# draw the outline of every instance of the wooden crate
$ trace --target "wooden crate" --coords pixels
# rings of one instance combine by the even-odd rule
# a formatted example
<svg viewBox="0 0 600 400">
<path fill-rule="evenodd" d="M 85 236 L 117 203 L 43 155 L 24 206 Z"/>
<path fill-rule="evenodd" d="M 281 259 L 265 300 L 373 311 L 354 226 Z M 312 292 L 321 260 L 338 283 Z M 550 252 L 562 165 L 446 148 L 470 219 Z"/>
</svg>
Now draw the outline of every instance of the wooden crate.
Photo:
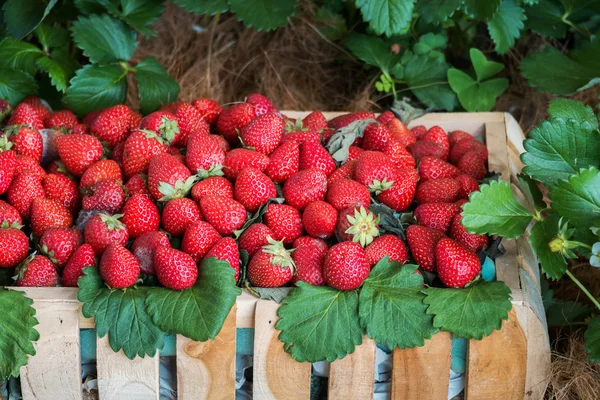
<svg viewBox="0 0 600 400">
<path fill-rule="evenodd" d="M 550 352 L 543 306 L 541 302 L 539 268 L 525 236 L 516 240 L 503 242 L 507 253 L 496 261 L 497 277 L 511 287 L 513 308 L 501 329 L 480 341 L 470 340 L 468 348 L 465 397 L 469 400 L 482 399 L 541 399 L 545 393 L 550 361 Z M 194 342 L 182 336 L 176 338 L 177 387 L 179 399 L 235 399 L 235 370 L 236 328 L 255 328 L 253 395 L 254 399 L 309 399 L 311 364 L 294 362 L 284 351 L 275 328 L 279 304 L 244 294 L 240 296 L 216 339 L 203 343 Z M 21 371 L 21 382 L 24 399 L 65 400 L 82 399 L 79 329 L 94 328 L 93 321 L 82 317 L 74 288 L 21 288 L 33 299 L 39 322 L 40 339 L 35 345 L 37 353 Z M 440 332 L 420 348 L 393 351 L 391 398 L 395 400 L 446 399 L 449 382 L 451 334 Z M 489 169 L 501 173 L 501 178 L 514 184 L 522 165 L 518 156 L 523 150 L 523 134 L 518 124 L 508 113 L 441 113 L 425 115 L 410 125 L 440 126 L 448 131 L 461 129 L 484 139 L 489 151 Z M 128 360 L 123 353 L 114 353 L 105 338 L 97 340 L 97 366 L 99 395 L 102 400 L 159 399 L 159 356 Z M 375 342 L 366 336 L 364 342 L 353 354 L 331 364 L 328 393 L 330 399 L 369 399 L 373 397 L 375 358 Z M 287 112 L 287 116 L 298 117 L 305 113 Z M 328 119 L 340 113 L 329 113 Z"/>
</svg>

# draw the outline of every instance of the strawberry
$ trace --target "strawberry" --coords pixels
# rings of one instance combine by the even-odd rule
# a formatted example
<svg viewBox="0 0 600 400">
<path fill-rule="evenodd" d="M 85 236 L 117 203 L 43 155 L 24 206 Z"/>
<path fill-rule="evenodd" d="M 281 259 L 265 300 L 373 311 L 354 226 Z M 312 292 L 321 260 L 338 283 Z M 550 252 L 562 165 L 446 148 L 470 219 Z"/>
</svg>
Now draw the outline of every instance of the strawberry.
<svg viewBox="0 0 600 400">
<path fill-rule="evenodd" d="M 359 112 L 355 112 L 341 115 L 330 120 L 328 124 L 329 127 L 337 130 L 348 125 L 353 122 L 358 120 L 369 119 L 375 119 L 375 115 L 371 112 L 365 111 L 361 111 Z"/>
<path fill-rule="evenodd" d="M 75 228 L 50 228 L 44 232 L 40 239 L 39 246 L 42 253 L 46 256 L 58 267 L 64 267 L 67 263 L 73 253 L 82 243 L 82 236 L 79 230 Z"/>
<path fill-rule="evenodd" d="M 447 231 L 450 226 L 453 217 L 461 211 L 460 207 L 452 203 L 428 203 L 426 204 L 422 204 L 417 207 L 414 212 L 414 216 L 419 224 L 434 229 L 436 229 L 444 233 Z"/>
<path fill-rule="evenodd" d="M 83 210 L 91 210 L 104 211 L 111 214 L 119 212 L 124 205 L 126 196 L 121 183 L 117 181 L 105 180 L 97 182 L 87 190 L 82 200 L 82 206 Z"/>
<path fill-rule="evenodd" d="M 383 153 L 378 151 L 365 151 L 359 157 L 354 176 L 355 180 L 367 187 L 368 187 L 371 192 L 380 192 L 391 187 L 396 176 L 396 171 L 397 169 L 387 156 Z"/>
<path fill-rule="evenodd" d="M 262 172 L 266 169 L 269 163 L 269 158 L 265 155 L 256 151 L 240 148 L 238 149 L 234 149 L 227 153 L 225 158 L 223 172 L 228 179 L 234 180 L 242 169 L 248 167 L 252 167 Z"/>
<path fill-rule="evenodd" d="M 386 126 L 379 123 L 374 123 L 369 125 L 365 128 L 362 143 L 362 148 L 366 150 L 383 152 L 386 148 L 390 140 L 392 140 L 392 133 L 388 130 Z"/>
<path fill-rule="evenodd" d="M 479 190 L 479 182 L 475 179 L 469 175 L 462 174 L 455 177 L 460 186 L 459 195 L 459 199 L 468 199 L 470 194 L 474 192 Z"/>
<path fill-rule="evenodd" d="M 52 129 L 68 131 L 72 131 L 78 123 L 78 120 L 75 114 L 72 111 L 64 109 L 66 110 L 61 110 L 54 113 L 44 119 L 44 125 L 46 129 Z"/>
<path fill-rule="evenodd" d="M 136 257 L 140 264 L 141 273 L 148 275 L 156 275 L 156 272 L 153 261 L 155 250 L 161 247 L 170 247 L 169 239 L 166 233 L 161 231 L 149 231 L 137 237 L 131 245 L 131 250 L 135 257 Z"/>
<path fill-rule="evenodd" d="M 194 200 L 199 203 L 202 197 L 209 195 L 213 195 L 222 196 L 226 197 L 233 198 L 233 186 L 230 181 L 223 177 L 217 176 L 213 176 L 202 180 L 198 182 L 192 187 L 191 196 Z"/>
<path fill-rule="evenodd" d="M 240 273 L 240 257 L 237 242 L 236 244 L 235 240 L 229 237 L 224 237 L 226 238 L 219 239 L 209 251 L 206 255 L 206 258 L 214 257 L 220 260 L 226 261 L 235 272 L 234 278 L 236 283 L 238 281 Z"/>
<path fill-rule="evenodd" d="M 63 205 L 52 199 L 37 198 L 33 200 L 31 207 L 31 229 L 34 236 L 40 237 L 48 229 L 56 227 L 69 227 L 73 224 L 72 214 Z"/>
<path fill-rule="evenodd" d="M 91 133 L 101 141 L 106 143 L 111 149 L 117 144 L 125 140 L 130 130 L 130 117 L 132 112 L 130 108 L 124 105 L 116 105 L 102 111 L 95 119 L 91 125 Z"/>
<path fill-rule="evenodd" d="M 6 221 L 8 225 L 12 225 L 14 222 L 18 225 L 22 225 L 22 221 L 21 216 L 16 208 L 2 200 L 0 200 L 0 224 L 5 221 Z"/>
<path fill-rule="evenodd" d="M 223 136 L 232 145 L 239 143 L 238 132 L 240 131 L 256 116 L 254 107 L 250 104 L 246 103 L 239 103 L 241 104 L 236 104 L 225 110 L 221 113 L 217 120 L 216 126 L 217 132 Z"/>
<path fill-rule="evenodd" d="M 86 226 L 84 232 L 84 242 L 91 245 L 96 255 L 100 256 L 111 243 L 116 243 L 122 245 L 126 243 L 129 237 L 128 231 L 125 225 L 119 220 L 120 216 L 119 214 L 112 216 L 101 213 L 91 217 Z"/>
<path fill-rule="evenodd" d="M 327 120 L 321 111 L 313 111 L 305 117 L 302 121 L 303 127 L 313 131 L 318 131 L 327 128 L 328 124 L 327 125 Z"/>
<path fill-rule="evenodd" d="M 245 250 L 249 255 L 251 257 L 262 247 L 268 244 L 267 236 L 272 238 L 275 236 L 272 230 L 264 224 L 260 223 L 256 223 L 249 226 L 239 237 L 238 242 L 240 250 Z"/>
<path fill-rule="evenodd" d="M 277 196 L 275 184 L 269 178 L 269 177 L 258 170 L 253 168 L 244 168 L 239 174 L 235 183 L 234 194 L 234 198 L 244 206 L 248 212 L 254 213 L 271 198 L 275 198 Z"/>
<path fill-rule="evenodd" d="M 463 205 L 469 202 L 468 201 L 467 199 L 460 199 L 458 200 L 453 204 L 455 204 L 459 207 L 462 208 Z"/>
<path fill-rule="evenodd" d="M 352 206 L 363 206 L 368 208 L 371 200 L 369 191 L 366 186 L 363 185 L 356 181 L 348 179 L 338 179 L 329 186 L 326 197 L 327 202 L 333 206 L 335 210 L 339 211 Z"/>
<path fill-rule="evenodd" d="M 317 246 L 302 246 L 293 250 L 292 257 L 296 267 L 296 273 L 292 279 L 292 283 L 296 284 L 299 280 L 315 286 L 320 286 L 324 284 L 323 272 L 322 271 L 326 253 L 321 251 Z"/>
<path fill-rule="evenodd" d="M 114 160 L 99 160 L 90 166 L 83 174 L 80 181 L 80 188 L 85 189 L 91 187 L 98 182 L 107 180 L 119 182 L 123 181 L 120 167 Z"/>
<path fill-rule="evenodd" d="M 83 124 L 78 124 L 74 126 L 71 133 L 74 134 L 89 134 L 89 128 L 87 125 Z"/>
<path fill-rule="evenodd" d="M 417 140 L 413 133 L 406 127 L 407 126 L 395 117 L 388 122 L 384 124 L 391 133 L 393 139 L 401 144 L 406 147 L 416 142 Z"/>
<path fill-rule="evenodd" d="M 158 111 L 149 114 L 143 118 L 140 124 L 140 130 L 146 130 L 153 131 L 156 135 L 164 140 L 168 144 L 175 142 L 179 135 L 179 128 L 177 120 L 174 114 L 163 111 Z"/>
<path fill-rule="evenodd" d="M 358 161 L 356 160 L 348 161 L 337 169 L 330 175 L 328 177 L 327 183 L 328 189 L 335 181 L 340 180 L 351 180 L 354 175 Z"/>
<path fill-rule="evenodd" d="M 421 158 L 419 165 L 419 175 L 422 183 L 432 179 L 449 178 L 454 178 L 458 176 L 460 172 L 457 167 L 440 159 L 428 156 L 425 156 Z"/>
<path fill-rule="evenodd" d="M 460 190 L 460 185 L 457 180 L 450 178 L 441 178 L 439 179 L 435 179 L 429 180 L 419 185 L 417 188 L 415 196 L 416 201 L 421 204 L 432 203 L 452 203 L 458 199 Z"/>
<path fill-rule="evenodd" d="M 155 250 L 153 259 L 158 279 L 161 284 L 169 289 L 178 290 L 184 290 L 193 286 L 198 278 L 198 269 L 195 262 L 191 256 L 182 251 L 168 247 L 159 247 Z"/>
<path fill-rule="evenodd" d="M 377 117 L 376 120 L 381 124 L 385 124 L 395 118 L 395 116 L 393 112 L 388 110 L 386 110 Z"/>
<path fill-rule="evenodd" d="M 33 106 L 24 102 L 23 102 L 16 106 L 11 116 L 7 122 L 6 126 L 19 125 L 26 125 L 31 127 L 35 129 L 44 129 L 44 123 L 43 121 L 45 117 L 40 116 L 39 111 L 36 107 Z"/>
<path fill-rule="evenodd" d="M 16 153 L 12 150 L 10 150 L 12 143 L 7 141 L 5 137 L 0 137 L 0 195 L 5 193 L 9 188 L 12 182 L 16 172 L 21 170 L 16 170 L 17 164 L 17 160 Z"/>
<path fill-rule="evenodd" d="M 192 256 L 195 262 L 201 261 L 215 244 L 222 237 L 219 233 L 210 223 L 198 220 L 188 226 L 184 234 L 181 245 L 181 250 Z"/>
<path fill-rule="evenodd" d="M 294 240 L 292 247 L 296 249 L 303 246 L 312 246 L 317 248 L 321 254 L 325 255 L 329 247 L 326 242 L 322 239 L 309 236 L 302 236 Z"/>
<path fill-rule="evenodd" d="M 436 244 L 435 252 L 438 276 L 442 282 L 446 287 L 461 288 L 474 280 L 480 274 L 481 268 L 480 261 L 476 254 L 468 250 L 455 241 L 447 238 L 443 238 Z"/>
<path fill-rule="evenodd" d="M 148 188 L 152 196 L 155 200 L 182 197 L 188 193 L 195 181 L 195 177 L 193 177 L 188 168 L 179 160 L 175 156 L 168 154 L 161 154 L 151 158 L 148 168 Z"/>
<path fill-rule="evenodd" d="M 411 133 L 415 136 L 417 140 L 422 140 L 427 133 L 428 131 L 426 127 L 422 125 L 419 125 L 412 128 L 411 129 Z"/>
<path fill-rule="evenodd" d="M 318 131 L 310 130 L 304 130 L 300 131 L 294 131 L 283 135 L 281 142 L 284 143 L 291 141 L 296 141 L 299 145 L 307 142 L 321 143 L 321 136 Z"/>
<path fill-rule="evenodd" d="M 379 231 L 378 226 L 380 218 L 370 211 L 362 207 L 350 207 L 344 210 L 339 213 L 338 222 L 336 229 L 336 236 L 339 241 L 351 241 L 359 243 L 364 247 L 372 242 L 374 238 L 379 235 Z"/>
<path fill-rule="evenodd" d="M 257 93 L 249 94 L 246 99 L 246 103 L 250 104 L 254 109 L 256 117 L 262 115 L 275 111 L 277 111 L 270 100 L 265 96 L 261 94 Z"/>
<path fill-rule="evenodd" d="M 450 148 L 448 137 L 445 131 L 441 127 L 437 126 L 433 126 L 428 130 L 426 135 L 421 139 L 424 141 L 432 142 L 437 144 L 441 146 L 444 150 L 444 154 L 442 158 L 447 159 L 449 154 Z"/>
<path fill-rule="evenodd" d="M 327 190 L 327 175 L 322 171 L 318 169 L 307 169 L 298 172 L 290 177 L 285 183 L 283 187 L 283 193 L 286 203 L 299 210 L 303 210 L 312 201 L 323 200 Z"/>
<path fill-rule="evenodd" d="M 123 159 L 122 166 L 126 177 L 131 177 L 140 173 L 147 173 L 150 160 L 157 155 L 166 153 L 168 149 L 167 142 L 158 136 L 154 132 L 146 130 L 136 130 L 128 137 L 123 146 Z"/>
<path fill-rule="evenodd" d="M 439 240 L 440 240 L 446 236 L 438 230 L 418 225 L 409 225 L 406 231 L 406 235 L 411 254 L 416 263 L 422 268 L 427 271 L 433 272 L 436 270 L 435 255 L 435 248 Z"/>
<path fill-rule="evenodd" d="M 349 152 L 348 158 L 346 162 L 349 162 L 353 160 L 357 160 L 364 151 L 364 150 L 359 147 L 351 145 L 349 148 L 348 154 Z"/>
<path fill-rule="evenodd" d="M 54 160 L 47 167 L 45 172 L 48 174 L 54 174 L 69 177 L 70 175 L 67 170 L 63 163 L 59 160 Z"/>
<path fill-rule="evenodd" d="M 211 135 L 218 143 L 222 150 L 226 153 L 230 151 L 231 149 L 230 145 L 229 144 L 222 135 Z"/>
<path fill-rule="evenodd" d="M 29 247 L 29 241 L 27 235 L 18 228 L 22 225 L 16 222 L 10 223 L 5 219 L 0 226 L 0 246 L 3 250 L 0 254 L 0 268 L 13 268 L 27 258 Z"/>
<path fill-rule="evenodd" d="M 90 112 L 84 116 L 81 122 L 86 125 L 91 125 L 98 116 L 103 110 L 101 109 L 99 110 L 95 110 Z"/>
<path fill-rule="evenodd" d="M 109 287 L 115 289 L 123 289 L 133 286 L 137 281 L 140 271 L 140 267 L 139 263 L 133 254 L 119 243 L 110 243 L 102 255 L 99 266 L 100 275 Z"/>
<path fill-rule="evenodd" d="M 283 143 L 274 150 L 269 157 L 269 163 L 264 172 L 274 183 L 283 183 L 299 170 L 300 154 L 300 147 L 297 141 L 292 140 Z"/>
<path fill-rule="evenodd" d="M 446 152 L 444 148 L 438 144 L 433 142 L 427 141 L 417 141 L 416 143 L 409 145 L 407 149 L 411 154 L 415 160 L 419 161 L 423 157 L 428 156 L 440 159 L 445 161 L 446 160 L 445 156 Z"/>
<path fill-rule="evenodd" d="M 47 103 L 43 102 L 40 97 L 34 96 L 29 96 L 23 99 L 21 104 L 26 104 L 32 106 L 34 114 L 40 119 L 43 120 L 48 117 L 52 113 L 46 105 Z"/>
<path fill-rule="evenodd" d="M 12 110 L 12 108 L 10 104 L 5 100 L 4 99 L 0 99 L 0 123 L 1 123 L 8 117 Z"/>
<path fill-rule="evenodd" d="M 20 155 L 16 155 L 15 177 L 25 171 L 30 172 L 35 175 L 36 179 L 37 179 L 41 182 L 45 177 L 46 173 L 41 165 L 35 160 L 28 156 Z"/>
<path fill-rule="evenodd" d="M 83 274 L 83 269 L 86 267 L 92 267 L 96 266 L 96 261 L 93 249 L 90 244 L 83 244 L 74 251 L 67 263 L 62 272 L 62 284 L 66 287 L 78 287 L 78 280 Z"/>
<path fill-rule="evenodd" d="M 325 148 L 318 143 L 312 142 L 305 142 L 300 146 L 299 170 L 316 169 L 323 171 L 327 176 L 336 170 L 336 164 L 333 158 Z"/>
<path fill-rule="evenodd" d="M 486 235 L 480 235 L 468 233 L 465 227 L 461 224 L 462 216 L 461 214 L 456 214 L 453 219 L 450 227 L 450 231 L 449 236 L 454 240 L 469 250 L 476 253 L 484 248 L 488 243 L 488 239 Z"/>
<path fill-rule="evenodd" d="M 22 287 L 52 287 L 58 285 L 58 274 L 55 267 L 49 259 L 41 255 L 32 255 L 22 264 L 18 267 L 16 285 Z"/>
<path fill-rule="evenodd" d="M 479 151 L 469 151 L 461 158 L 457 165 L 461 173 L 465 174 L 470 176 L 476 180 L 480 180 L 486 177 L 487 171 L 484 162 L 481 161 L 481 157 Z"/>
<path fill-rule="evenodd" d="M 291 206 L 283 204 L 270 204 L 264 216 L 265 223 L 273 233 L 273 239 L 280 241 L 287 245 L 291 244 L 295 239 L 302 235 L 303 231 L 302 220 L 300 212 L 295 208 Z"/>
<path fill-rule="evenodd" d="M 44 198 L 46 194 L 41 182 L 36 175 L 28 171 L 26 171 L 19 174 L 12 182 L 8 189 L 6 197 L 8 201 L 19 213 L 24 218 L 28 218 L 31 214 L 31 205 L 36 198 Z"/>
<path fill-rule="evenodd" d="M 262 154 L 269 155 L 279 144 L 283 135 L 284 122 L 283 119 L 276 114 L 272 113 L 267 113 L 258 116 L 247 124 L 241 131 L 240 136 L 244 145 L 253 149 Z"/>
<path fill-rule="evenodd" d="M 366 254 L 364 250 L 358 243 L 350 242 L 343 242 L 335 245 L 330 248 L 325 258 L 323 266 L 323 276 L 327 285 L 339 290 L 353 290 L 359 287 L 369 275 L 370 269 Z"/>
<path fill-rule="evenodd" d="M 216 122 L 223 110 L 222 106 L 215 101 L 210 99 L 203 98 L 199 98 L 192 101 L 192 105 L 199 113 L 204 120 L 210 125 L 215 125 Z"/>
<path fill-rule="evenodd" d="M 222 235 L 226 236 L 230 235 L 236 230 L 240 229 L 245 223 L 247 218 L 245 209 L 240 203 L 228 197 L 209 195 L 202 198 L 200 202 L 200 208 L 205 219 Z"/>
<path fill-rule="evenodd" d="M 198 220 L 202 219 L 199 206 L 192 199 L 186 198 L 178 198 L 167 201 L 162 211 L 162 224 L 164 229 L 173 236 L 179 236 L 183 235 L 189 225 Z"/>
<path fill-rule="evenodd" d="M 465 139 L 474 138 L 470 134 L 464 131 L 460 130 L 456 130 L 451 132 L 448 136 L 448 140 L 451 147 L 455 145 L 454 144 L 463 139 Z"/>
<path fill-rule="evenodd" d="M 120 142 L 111 150 L 108 159 L 115 161 L 121 168 L 123 165 L 123 154 L 124 146 L 125 142 Z"/>
<path fill-rule="evenodd" d="M 393 179 L 394 183 L 391 187 L 381 192 L 378 196 L 379 201 L 398 212 L 406 210 L 413 202 L 417 186 L 418 178 L 418 172 L 414 169 L 408 168 L 406 169 L 398 169 Z"/>
<path fill-rule="evenodd" d="M 302 223 L 309 235 L 325 239 L 329 238 L 334 234 L 337 223 L 338 213 L 336 209 L 331 205 L 323 201 L 316 201 L 309 204 L 305 209 L 302 215 Z"/>
<path fill-rule="evenodd" d="M 178 107 L 181 103 L 177 102 L 172 103 L 166 104 L 161 106 L 158 111 L 171 113 L 172 114 L 174 115 Z"/>
<path fill-rule="evenodd" d="M 86 169 L 97 161 L 102 157 L 103 148 L 101 142 L 93 136 L 85 134 L 64 134 L 56 137 L 56 147 L 60 158 L 69 172 L 78 177 L 82 176 Z"/>
<path fill-rule="evenodd" d="M 408 150 L 406 150 L 405 146 L 397 140 L 393 139 L 388 142 L 384 151 L 383 152 L 389 159 L 393 165 L 397 168 L 415 168 L 416 164 L 414 159 Z"/>
<path fill-rule="evenodd" d="M 147 232 L 157 231 L 160 224 L 160 216 L 158 208 L 148 197 L 141 194 L 137 194 L 130 197 L 122 208 L 123 215 L 121 219 L 122 223 L 126 226 L 128 234 L 133 238 L 136 238 Z"/>
<path fill-rule="evenodd" d="M 137 112 L 133 110 L 132 109 L 129 119 L 129 130 L 132 131 L 140 128 L 141 122 L 143 118 L 142 115 Z"/>
<path fill-rule="evenodd" d="M 42 159 L 44 145 L 42 136 L 37 129 L 33 129 L 28 126 L 19 125 L 11 127 L 5 131 L 13 144 L 12 148 L 17 154 L 31 157 L 39 163 Z"/>
<path fill-rule="evenodd" d="M 223 164 L 225 160 L 225 153 L 219 144 L 217 136 L 198 132 L 191 135 L 188 141 L 187 151 L 185 159 L 186 165 L 190 171 L 204 171 L 202 172 L 212 171 L 216 168 L 220 168 Z"/>
<path fill-rule="evenodd" d="M 151 196 L 147 186 L 147 176 L 142 174 L 138 174 L 133 176 L 128 180 L 124 186 L 129 197 L 131 197 L 137 194 L 140 194 L 150 198 Z"/>
<path fill-rule="evenodd" d="M 372 243 L 368 245 L 365 249 L 366 256 L 370 266 L 372 269 L 384 256 L 389 256 L 389 261 L 397 261 L 402 264 L 406 263 L 408 260 L 408 252 L 405 243 L 397 236 L 390 234 L 385 234 L 374 239 Z"/>
<path fill-rule="evenodd" d="M 187 146 L 188 139 L 193 134 L 198 132 L 208 134 L 210 133 L 210 128 L 207 122 L 203 120 L 200 113 L 190 103 L 180 103 L 177 108 L 175 114 L 178 124 L 179 130 L 179 134 L 175 139 L 173 145 L 183 147 Z"/>
<path fill-rule="evenodd" d="M 460 140 L 455 143 L 450 152 L 449 158 L 451 163 L 457 165 L 464 155 L 468 152 L 472 151 L 476 151 L 482 163 L 487 162 L 488 155 L 488 151 L 485 145 L 472 137 L 468 137 Z"/>
<path fill-rule="evenodd" d="M 282 243 L 269 238 L 269 244 L 263 247 L 253 256 L 248 265 L 247 272 L 249 281 L 252 286 L 259 287 L 277 287 L 282 286 L 289 282 L 294 274 L 295 270 L 295 266 L 289 251 L 286 250 Z"/>
</svg>

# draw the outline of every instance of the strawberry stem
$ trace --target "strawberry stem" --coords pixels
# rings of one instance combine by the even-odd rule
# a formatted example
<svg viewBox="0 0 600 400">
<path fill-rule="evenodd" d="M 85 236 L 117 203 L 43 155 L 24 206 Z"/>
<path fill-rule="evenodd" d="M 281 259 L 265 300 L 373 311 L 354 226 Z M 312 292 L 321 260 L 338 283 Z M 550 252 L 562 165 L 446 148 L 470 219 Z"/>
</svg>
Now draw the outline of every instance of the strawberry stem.
<svg viewBox="0 0 600 400">
<path fill-rule="evenodd" d="M 600 304 L 596 299 L 577 278 L 573 275 L 571 271 L 567 269 L 566 272 L 567 275 L 584 293 L 592 302 L 597 308 L 599 311 L 600 309 Z"/>
</svg>

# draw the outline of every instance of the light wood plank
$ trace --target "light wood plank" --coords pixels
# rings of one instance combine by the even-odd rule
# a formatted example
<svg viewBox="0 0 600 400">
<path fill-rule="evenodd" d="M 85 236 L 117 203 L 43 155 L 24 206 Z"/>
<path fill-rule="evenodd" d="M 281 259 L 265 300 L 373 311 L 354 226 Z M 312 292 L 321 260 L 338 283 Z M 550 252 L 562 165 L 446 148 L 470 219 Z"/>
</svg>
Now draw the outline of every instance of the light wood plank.
<svg viewBox="0 0 600 400">
<path fill-rule="evenodd" d="M 490 171 L 494 171 L 501 174 L 500 178 L 505 181 L 510 182 L 510 172 L 508 166 L 508 155 L 506 133 L 506 129 L 503 122 L 485 122 L 485 140 L 488 151 L 488 167 Z"/>
<path fill-rule="evenodd" d="M 342 359 L 334 361 L 330 367 L 328 394 L 328 399 L 333 400 L 343 399 L 344 400 L 363 400 L 372 399 L 374 394 L 374 383 L 376 342 L 365 335 L 363 339 L 363 344 L 357 347 L 354 353 L 348 355 Z"/>
<path fill-rule="evenodd" d="M 236 372 L 235 368 L 236 352 L 236 309 L 235 304 L 224 323 L 222 330 L 215 339 L 204 342 L 197 342 L 180 335 L 177 336 L 177 374 L 178 400 L 227 400 L 235 398 L 235 380 Z"/>
<path fill-rule="evenodd" d="M 450 371 L 451 353 L 451 334 L 444 332 L 439 332 L 433 336 L 431 340 L 427 340 L 424 346 L 411 349 L 395 349 L 393 353 L 393 361 L 391 395 L 391 400 L 446 400 L 448 391 Z"/>
<path fill-rule="evenodd" d="M 527 372 L 525 388 L 525 398 L 533 400 L 542 399 L 546 391 L 550 377 L 551 359 L 551 352 L 548 334 L 545 326 L 530 308 L 526 308 L 527 316 Z"/>
<path fill-rule="evenodd" d="M 71 303 L 54 303 L 34 302 L 36 317 L 39 323 L 36 327 L 40 335 L 39 341 L 35 342 L 36 355 L 30 358 L 27 365 L 21 369 L 21 376 L 22 394 L 24 400 L 80 400 L 82 396 L 82 388 L 79 325 L 79 311 L 78 306 Z"/>
<path fill-rule="evenodd" d="M 122 351 L 114 352 L 109 344 L 108 335 L 101 339 L 97 338 L 97 363 L 98 385 L 99 396 L 100 400 L 144 400 L 159 399 L 159 355 L 157 354 L 153 357 L 146 356 L 145 358 L 137 357 L 133 360 L 128 359 Z"/>
<path fill-rule="evenodd" d="M 524 398 L 527 369 L 527 339 L 514 310 L 509 313 L 509 319 L 503 322 L 502 329 L 498 331 L 494 331 L 491 335 L 480 340 L 470 340 L 467 361 L 466 399 L 471 400 L 515 400 Z"/>
<path fill-rule="evenodd" d="M 282 399 L 289 400 L 308 400 L 310 396 L 310 386 L 311 364 L 306 362 L 300 363 L 294 360 L 283 350 L 283 343 L 279 341 L 277 337 L 279 332 L 274 328 L 278 319 L 277 312 L 279 305 L 273 301 L 259 300 L 256 305 L 255 332 L 253 374 L 253 400 L 260 400 Z"/>
</svg>

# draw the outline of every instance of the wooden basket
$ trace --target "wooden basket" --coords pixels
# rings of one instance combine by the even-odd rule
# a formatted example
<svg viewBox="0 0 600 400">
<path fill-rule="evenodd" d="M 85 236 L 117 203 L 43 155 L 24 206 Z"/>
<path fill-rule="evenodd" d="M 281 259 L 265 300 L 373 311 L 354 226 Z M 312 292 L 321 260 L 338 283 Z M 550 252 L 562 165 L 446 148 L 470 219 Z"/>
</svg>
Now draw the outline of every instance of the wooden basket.
<svg viewBox="0 0 600 400">
<path fill-rule="evenodd" d="M 467 399 L 542 399 L 546 387 L 550 362 L 550 352 L 543 306 L 541 301 L 538 263 L 525 237 L 505 242 L 506 254 L 496 260 L 497 278 L 511 287 L 513 308 L 502 329 L 479 341 L 470 339 L 468 348 L 465 395 Z M 245 292 L 237 301 L 215 341 L 197 343 L 179 335 L 176 340 L 177 389 L 179 399 L 235 399 L 236 328 L 254 328 L 253 399 L 310 399 L 311 363 L 297 363 L 284 351 L 275 328 L 278 304 L 256 298 Z M 33 299 L 39 322 L 40 339 L 35 345 L 37 353 L 21 371 L 23 399 L 58 400 L 82 399 L 80 329 L 94 328 L 93 321 L 82 317 L 74 288 L 19 288 Z M 449 382 L 451 343 L 451 334 L 439 332 L 421 348 L 394 350 L 391 389 L 391 398 L 397 400 L 446 399 Z M 410 125 L 440 126 L 448 131 L 459 129 L 484 138 L 489 152 L 489 169 L 501 173 L 501 178 L 514 184 L 522 167 L 519 157 L 524 136 L 517 122 L 507 113 L 442 113 L 425 115 Z M 97 368 L 99 396 L 101 400 L 159 399 L 159 356 L 128 360 L 123 353 L 114 353 L 105 339 L 97 339 Z M 364 343 L 352 354 L 331 364 L 328 392 L 329 399 L 371 399 L 374 391 L 375 342 L 365 336 Z M 301 117 L 307 113 L 285 112 L 289 117 Z M 328 119 L 342 113 L 328 113 Z"/>
</svg>

